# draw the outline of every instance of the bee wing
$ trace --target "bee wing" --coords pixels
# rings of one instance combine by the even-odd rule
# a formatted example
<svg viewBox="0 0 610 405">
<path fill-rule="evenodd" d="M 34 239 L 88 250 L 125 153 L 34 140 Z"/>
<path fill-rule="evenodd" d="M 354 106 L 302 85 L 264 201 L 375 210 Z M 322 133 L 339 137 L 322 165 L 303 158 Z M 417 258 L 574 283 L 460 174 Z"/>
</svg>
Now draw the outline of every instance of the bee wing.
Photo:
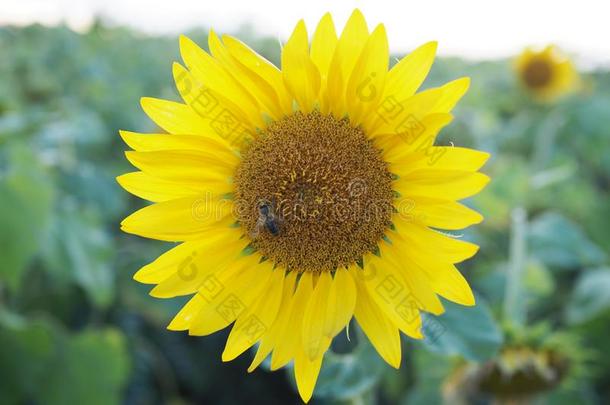
<svg viewBox="0 0 610 405">
<path fill-rule="evenodd" d="M 250 233 L 251 238 L 257 238 L 260 233 L 261 228 L 265 226 L 265 220 L 262 216 L 258 216 L 260 217 L 258 218 L 254 228 Z"/>
</svg>

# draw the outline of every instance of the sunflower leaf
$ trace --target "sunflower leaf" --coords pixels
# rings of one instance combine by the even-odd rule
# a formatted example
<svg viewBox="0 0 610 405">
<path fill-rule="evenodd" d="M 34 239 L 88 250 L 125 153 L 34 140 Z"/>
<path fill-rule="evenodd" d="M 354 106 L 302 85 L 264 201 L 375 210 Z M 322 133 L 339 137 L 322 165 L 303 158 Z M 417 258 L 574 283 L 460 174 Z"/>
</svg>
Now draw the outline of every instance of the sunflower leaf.
<svg viewBox="0 0 610 405">
<path fill-rule="evenodd" d="M 570 303 L 567 305 L 566 318 L 569 324 L 580 324 L 595 318 L 600 315 L 610 312 L 610 268 L 605 268 L 592 269 L 583 273 L 578 280 L 571 296 Z"/>
<path fill-rule="evenodd" d="M 567 270 L 602 265 L 607 258 L 606 254 L 588 238 L 580 227 L 557 212 L 547 212 L 535 218 L 530 224 L 528 239 L 531 255 L 550 268 L 560 270 Z"/>
<path fill-rule="evenodd" d="M 431 351 L 448 355 L 459 355 L 469 360 L 476 361 L 483 361 L 494 356 L 503 342 L 503 336 L 500 329 L 494 320 L 491 311 L 483 298 L 476 295 L 476 305 L 472 307 L 466 307 L 443 300 L 446 311 L 443 315 L 437 317 L 427 314 L 423 314 L 423 326 L 422 330 L 425 337 L 423 344 Z"/>
</svg>

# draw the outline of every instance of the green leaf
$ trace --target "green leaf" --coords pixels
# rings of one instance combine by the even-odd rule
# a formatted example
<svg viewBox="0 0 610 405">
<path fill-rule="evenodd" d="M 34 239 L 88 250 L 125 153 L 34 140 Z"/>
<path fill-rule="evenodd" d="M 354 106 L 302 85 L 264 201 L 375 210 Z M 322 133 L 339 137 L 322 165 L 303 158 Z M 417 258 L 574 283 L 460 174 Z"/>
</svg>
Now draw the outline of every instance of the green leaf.
<svg viewBox="0 0 610 405">
<path fill-rule="evenodd" d="M 597 266 L 603 264 L 606 259 L 606 254 L 585 235 L 581 228 L 558 213 L 552 212 L 547 212 L 535 218 L 530 224 L 529 233 L 529 253 L 546 265 L 558 269 L 575 269 L 581 267 Z"/>
<path fill-rule="evenodd" d="M 454 367 L 453 362 L 448 357 L 441 354 L 423 350 L 414 350 L 409 361 L 413 361 L 416 372 L 417 385 L 408 388 L 403 403 L 410 405 L 418 405 L 439 404 L 443 403 L 443 383 Z"/>
<path fill-rule="evenodd" d="M 113 249 L 111 241 L 94 215 L 89 215 L 78 210 L 71 204 L 64 204 L 59 214 L 54 217 L 49 236 L 45 243 L 43 251 L 43 261 L 47 270 L 55 277 L 64 282 L 74 283 L 82 287 L 94 303 L 100 307 L 107 307 L 111 302 L 114 296 L 114 272 L 110 264 L 113 254 Z"/>
<path fill-rule="evenodd" d="M 566 318 L 569 324 L 579 324 L 590 320 L 604 313 L 610 312 L 610 267 L 589 270 L 583 273 L 579 278 L 574 289 L 566 310 Z"/>
<path fill-rule="evenodd" d="M 68 333 L 50 319 L 44 318 L 31 320 L 5 311 L 0 311 L 0 363 L 5 371 L 0 379 L 0 392 L 2 392 L 2 403 L 30 403 L 56 405 L 72 403 L 79 404 L 120 404 L 123 387 L 127 380 L 130 367 L 126 344 L 122 335 L 115 329 L 91 330 L 73 335 Z"/>
<path fill-rule="evenodd" d="M 53 358 L 55 347 L 53 330 L 45 322 L 39 321 L 30 322 L 7 312 L 0 312 L 0 363 L 4 372 L 0 381 L 0 392 L 2 392 L 2 399 L 8 403 L 25 403 L 25 400 L 32 397 L 38 388 L 38 382 L 46 378 L 45 374 L 47 363 Z"/>
<path fill-rule="evenodd" d="M 434 352 L 450 355 L 459 355 L 467 359 L 475 361 L 483 361 L 494 356 L 503 342 L 503 336 L 491 313 L 487 304 L 481 297 L 477 295 L 475 307 L 467 307 L 449 302 L 443 301 L 446 311 L 443 315 L 437 317 L 427 314 L 423 314 L 423 321 L 424 345 Z"/>
<path fill-rule="evenodd" d="M 76 404 L 101 405 L 122 403 L 121 394 L 129 373 L 130 365 L 126 346 L 122 335 L 116 330 L 109 329 L 96 331 L 87 331 L 67 338 L 51 371 L 41 383 L 40 402 L 51 405 Z"/>
<path fill-rule="evenodd" d="M 580 404 L 582 405 L 595 404 L 599 403 L 599 399 L 589 381 L 579 381 L 578 386 L 563 384 L 556 389 L 548 393 L 543 393 L 538 404 L 568 405 Z"/>
<path fill-rule="evenodd" d="M 8 171 L 3 175 L 0 171 L 0 246 L 2 246 L 2 258 L 0 262 L 0 280 L 5 281 L 10 288 L 15 289 L 19 287 L 21 275 L 29 261 L 38 250 L 41 238 L 51 213 L 53 198 L 53 192 L 51 180 L 37 162 L 36 156 L 25 145 L 18 144 L 10 146 L 8 153 Z"/>
</svg>

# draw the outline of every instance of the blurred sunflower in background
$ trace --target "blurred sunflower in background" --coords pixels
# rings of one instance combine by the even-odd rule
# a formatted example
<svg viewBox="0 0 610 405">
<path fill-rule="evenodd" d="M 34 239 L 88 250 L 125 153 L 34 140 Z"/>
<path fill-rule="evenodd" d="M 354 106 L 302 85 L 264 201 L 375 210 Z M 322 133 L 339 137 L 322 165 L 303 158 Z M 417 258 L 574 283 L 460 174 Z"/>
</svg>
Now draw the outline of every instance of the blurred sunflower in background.
<svg viewBox="0 0 610 405">
<path fill-rule="evenodd" d="M 537 101 L 544 102 L 552 102 L 576 90 L 580 82 L 578 73 L 569 57 L 561 52 L 555 45 L 550 45 L 541 50 L 536 50 L 532 48 L 526 48 L 515 60 L 514 65 L 518 78 L 522 85 Z"/>
<path fill-rule="evenodd" d="M 420 310 L 438 315 L 444 312 L 439 296 L 463 305 L 476 304 L 470 287 L 454 265 L 474 255 L 479 247 L 435 230 L 457 230 L 482 221 L 481 215 L 457 201 L 478 193 L 488 182 L 488 177 L 478 172 L 490 155 L 456 146 L 434 146 L 436 134 L 453 119 L 450 111 L 469 88 L 467 77 L 416 94 L 435 58 L 436 42 L 421 46 L 388 70 L 389 52 L 385 29 L 381 23 L 370 33 L 362 14 L 355 9 L 339 37 L 328 13 L 320 21 L 310 43 L 304 22 L 300 21 L 282 50 L 280 70 L 237 39 L 209 32 L 209 54 L 185 36 L 180 39 L 180 52 L 186 66 L 174 63 L 173 74 L 184 103 L 143 97 L 142 106 L 149 117 L 168 134 L 143 134 L 121 131 L 123 139 L 133 150 L 125 154 L 138 171 L 119 176 L 117 181 L 130 193 L 155 203 L 130 215 L 120 224 L 124 232 L 179 244 L 136 272 L 135 280 L 155 285 L 150 295 L 161 298 L 193 295 L 167 328 L 205 336 L 233 324 L 221 359 L 231 361 L 258 342 L 258 349 L 249 372 L 271 354 L 272 371 L 293 362 L 298 391 L 305 402 L 311 398 L 324 356 L 334 338 L 354 317 L 382 358 L 397 369 L 401 359 L 400 331 L 416 339 L 422 338 Z"/>
<path fill-rule="evenodd" d="M 496 357 L 482 363 L 463 363 L 457 366 L 444 382 L 443 391 L 446 403 L 478 403 L 487 399 L 492 399 L 494 403 L 527 404 L 535 403 L 545 395 L 557 389 L 561 385 L 567 391 L 577 389 L 590 372 L 587 368 L 587 364 L 594 356 L 593 352 L 584 347 L 581 338 L 573 332 L 562 330 L 552 330 L 546 322 L 530 325 L 528 330 L 522 330 L 506 328 L 505 333 L 506 342 Z"/>
</svg>

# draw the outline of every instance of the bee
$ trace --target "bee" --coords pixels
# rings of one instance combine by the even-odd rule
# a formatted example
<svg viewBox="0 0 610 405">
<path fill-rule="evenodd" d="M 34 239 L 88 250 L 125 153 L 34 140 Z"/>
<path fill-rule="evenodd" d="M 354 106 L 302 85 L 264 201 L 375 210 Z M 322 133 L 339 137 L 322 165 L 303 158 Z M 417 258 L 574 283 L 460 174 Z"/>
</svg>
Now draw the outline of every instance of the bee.
<svg viewBox="0 0 610 405">
<path fill-rule="evenodd" d="M 273 205 L 266 201 L 264 201 L 258 204 L 258 214 L 259 214 L 255 228 L 252 233 L 252 237 L 257 237 L 259 234 L 261 229 L 264 228 L 273 236 L 278 236 L 280 232 L 280 229 L 278 221 L 273 211 Z"/>
</svg>

